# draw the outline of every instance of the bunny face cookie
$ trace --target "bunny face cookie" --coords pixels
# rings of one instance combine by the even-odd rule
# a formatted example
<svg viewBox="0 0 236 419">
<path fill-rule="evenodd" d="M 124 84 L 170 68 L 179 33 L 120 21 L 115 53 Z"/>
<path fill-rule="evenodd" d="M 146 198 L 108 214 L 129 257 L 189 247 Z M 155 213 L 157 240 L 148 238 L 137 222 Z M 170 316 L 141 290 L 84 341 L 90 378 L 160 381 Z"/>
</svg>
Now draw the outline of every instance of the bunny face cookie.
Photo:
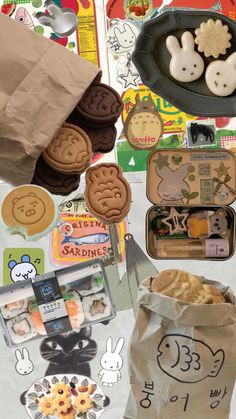
<svg viewBox="0 0 236 419">
<path fill-rule="evenodd" d="M 216 95 L 223 97 L 228 96 L 232 94 L 236 88 L 236 51 L 229 56 L 227 60 L 221 60 L 213 61 L 207 68 L 205 76 L 206 83 L 210 91 Z"/>
<path fill-rule="evenodd" d="M 123 221 L 129 210 L 131 202 L 131 191 L 129 185 L 125 179 L 119 166 L 112 163 L 101 164 L 91 168 L 86 172 L 86 184 L 85 195 L 86 203 L 91 212 L 99 219 L 106 223 L 111 223 Z"/>
<path fill-rule="evenodd" d="M 168 36 L 166 40 L 166 46 L 168 50 L 172 57 L 170 63 L 169 67 L 171 76 L 178 81 L 186 83 L 195 81 L 200 78 L 204 70 L 204 62 L 200 55 L 194 50 L 194 38 L 191 32 L 187 31 L 183 33 L 181 38 L 182 48 L 178 39 L 172 35 Z"/>
</svg>

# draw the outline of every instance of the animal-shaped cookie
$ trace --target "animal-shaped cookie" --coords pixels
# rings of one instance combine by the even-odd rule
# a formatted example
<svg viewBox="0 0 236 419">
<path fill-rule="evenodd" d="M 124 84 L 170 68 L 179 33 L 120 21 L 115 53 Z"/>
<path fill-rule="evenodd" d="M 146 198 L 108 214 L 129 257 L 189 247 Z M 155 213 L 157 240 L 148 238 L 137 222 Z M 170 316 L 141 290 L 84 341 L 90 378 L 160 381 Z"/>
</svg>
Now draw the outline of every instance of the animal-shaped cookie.
<svg viewBox="0 0 236 419">
<path fill-rule="evenodd" d="M 66 37 L 72 34 L 78 27 L 78 18 L 75 13 L 71 8 L 60 8 L 54 3 L 50 0 L 45 2 L 45 5 L 47 8 L 48 13 L 40 12 L 36 13 L 36 18 L 39 20 L 40 24 L 51 27 L 56 35 L 60 37 Z"/>
<path fill-rule="evenodd" d="M 44 189 L 38 186 L 32 185 L 26 185 L 17 187 L 7 194 L 2 203 L 1 210 L 1 214 L 2 220 L 7 229 L 8 234 L 20 233 L 25 239 L 31 240 L 35 240 L 46 234 L 48 232 L 56 225 L 57 217 L 56 206 L 50 194 Z"/>
<path fill-rule="evenodd" d="M 194 38 L 191 32 L 187 31 L 183 33 L 181 38 L 182 48 L 179 41 L 175 36 L 171 35 L 167 37 L 166 42 L 166 46 L 168 50 L 172 57 L 170 63 L 169 67 L 171 76 L 178 81 L 186 83 L 195 81 L 200 78 L 204 70 L 204 62 L 200 55 L 194 50 Z"/>
<path fill-rule="evenodd" d="M 136 103 L 130 112 L 125 122 L 125 134 L 130 145 L 135 149 L 148 149 L 152 148 L 156 146 L 163 132 L 163 123 L 159 113 L 157 109 L 154 105 L 150 93 L 147 101 L 141 101 L 138 93 L 136 96 Z"/>
<path fill-rule="evenodd" d="M 108 224 L 122 221 L 128 213 L 131 203 L 131 190 L 129 184 L 123 176 L 121 168 L 117 164 L 111 163 L 95 165 L 86 172 L 86 183 L 85 196 L 86 204 L 90 211 L 99 219 Z"/>
<path fill-rule="evenodd" d="M 87 134 L 83 130 L 78 127 L 71 124 L 64 124 L 59 130 L 56 135 L 47 148 L 42 154 L 45 161 L 54 169 L 59 172 L 64 173 L 71 174 L 76 173 L 80 174 L 90 165 L 92 156 L 92 148 L 90 140 Z"/>
<path fill-rule="evenodd" d="M 217 60 L 210 63 L 207 68 L 205 76 L 206 83 L 210 91 L 217 96 L 223 97 L 228 96 L 232 94 L 236 88 L 236 52 L 234 52 L 225 60 Z"/>
<path fill-rule="evenodd" d="M 190 164 L 186 163 L 174 171 L 169 168 L 170 167 L 164 166 L 161 168 L 156 165 L 156 172 L 161 179 L 158 188 L 158 194 L 162 199 L 161 203 L 165 203 L 169 202 L 173 204 L 178 204 L 183 203 L 184 196 L 183 194 L 183 190 L 190 192 L 190 188 L 188 184 L 184 179 L 188 176 Z"/>
</svg>

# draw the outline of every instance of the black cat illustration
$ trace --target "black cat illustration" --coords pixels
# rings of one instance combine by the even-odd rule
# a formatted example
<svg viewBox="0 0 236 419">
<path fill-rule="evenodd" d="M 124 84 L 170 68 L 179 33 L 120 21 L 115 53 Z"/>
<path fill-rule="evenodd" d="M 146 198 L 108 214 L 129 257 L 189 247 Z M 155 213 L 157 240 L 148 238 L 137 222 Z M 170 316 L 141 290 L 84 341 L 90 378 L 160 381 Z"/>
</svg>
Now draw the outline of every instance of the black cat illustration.
<svg viewBox="0 0 236 419">
<path fill-rule="evenodd" d="M 65 375 L 69 374 L 82 375 L 91 378 L 91 372 L 90 363 L 95 357 L 97 353 L 97 344 L 95 340 L 91 339 L 92 329 L 91 327 L 86 327 L 77 332 L 70 333 L 66 335 L 59 335 L 45 338 L 40 345 L 40 351 L 43 359 L 49 362 L 48 368 L 45 373 L 45 376 L 62 374 Z M 27 392 L 25 390 L 20 399 L 22 404 L 25 405 L 26 401 L 25 396 Z M 103 403 L 103 407 L 110 405 L 110 400 L 107 395 Z"/>
<path fill-rule="evenodd" d="M 208 140 L 212 143 L 214 142 L 215 136 L 213 131 L 209 126 L 201 124 L 195 123 L 191 123 L 191 127 L 190 130 L 193 143 L 194 144 L 198 141 L 198 137 L 202 134 L 205 138 L 206 143 Z"/>
<path fill-rule="evenodd" d="M 45 375 L 70 374 L 83 375 L 91 378 L 91 371 L 89 362 L 93 360 L 97 353 L 97 344 L 91 337 L 92 330 L 90 326 L 82 329 L 78 332 L 74 332 L 64 336 L 60 335 L 45 338 L 40 345 L 40 350 L 42 358 L 50 363 L 46 371 Z"/>
</svg>

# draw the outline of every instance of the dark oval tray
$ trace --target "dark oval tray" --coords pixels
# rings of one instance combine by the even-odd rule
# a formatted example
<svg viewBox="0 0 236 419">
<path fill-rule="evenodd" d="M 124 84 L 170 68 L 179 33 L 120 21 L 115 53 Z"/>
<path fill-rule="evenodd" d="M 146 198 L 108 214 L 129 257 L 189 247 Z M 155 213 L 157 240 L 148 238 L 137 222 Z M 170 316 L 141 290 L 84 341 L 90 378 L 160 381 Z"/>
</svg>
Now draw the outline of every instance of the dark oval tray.
<svg viewBox="0 0 236 419">
<path fill-rule="evenodd" d="M 236 116 L 236 89 L 231 96 L 225 97 L 218 97 L 213 95 L 208 88 L 205 82 L 205 70 L 200 79 L 190 83 L 184 83 L 174 80 L 171 76 L 169 70 L 169 65 L 171 57 L 166 47 L 165 41 L 168 35 L 172 35 L 176 36 L 180 39 L 183 32 L 189 30 L 195 36 L 194 30 L 199 27 L 201 23 L 206 21 L 211 18 L 215 19 L 221 19 L 223 23 L 228 25 L 232 37 L 231 42 L 231 48 L 227 49 L 226 55 L 220 55 L 219 59 L 225 60 L 232 52 L 236 51 L 236 23 L 223 15 L 218 13 L 207 11 L 175 11 L 161 14 L 160 16 L 145 23 L 137 40 L 135 50 L 132 57 L 134 63 L 139 73 L 143 83 L 156 93 L 178 108 L 187 113 L 198 116 Z M 215 60 L 213 57 L 207 59 L 201 52 L 200 54 L 206 65 Z M 197 44 L 195 49 L 197 52 Z"/>
</svg>

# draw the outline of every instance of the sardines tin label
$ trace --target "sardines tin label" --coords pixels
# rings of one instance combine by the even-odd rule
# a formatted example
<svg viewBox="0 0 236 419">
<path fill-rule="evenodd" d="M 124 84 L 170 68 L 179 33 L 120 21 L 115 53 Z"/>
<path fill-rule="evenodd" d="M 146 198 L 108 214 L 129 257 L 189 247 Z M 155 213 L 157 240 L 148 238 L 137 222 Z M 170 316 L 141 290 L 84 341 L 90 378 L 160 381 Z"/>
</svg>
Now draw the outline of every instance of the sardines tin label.
<svg viewBox="0 0 236 419">
<path fill-rule="evenodd" d="M 127 222 L 124 221 L 116 225 L 118 243 L 113 243 L 110 235 L 109 226 L 98 220 L 92 215 L 88 213 L 79 215 L 66 213 L 60 213 L 57 227 L 51 232 L 50 251 L 50 256 L 52 263 L 56 266 L 68 266 L 77 263 L 93 260 L 96 258 L 102 259 L 106 265 L 113 263 L 113 245 L 118 247 L 120 258 L 124 262 L 125 251 L 124 236 L 127 231 Z"/>
<path fill-rule="evenodd" d="M 36 299 L 43 322 L 47 332 L 49 335 L 53 334 L 69 332 L 72 328 L 68 317 L 68 313 L 66 307 L 57 278 L 53 277 L 45 280 L 32 282 L 32 285 Z"/>
</svg>

